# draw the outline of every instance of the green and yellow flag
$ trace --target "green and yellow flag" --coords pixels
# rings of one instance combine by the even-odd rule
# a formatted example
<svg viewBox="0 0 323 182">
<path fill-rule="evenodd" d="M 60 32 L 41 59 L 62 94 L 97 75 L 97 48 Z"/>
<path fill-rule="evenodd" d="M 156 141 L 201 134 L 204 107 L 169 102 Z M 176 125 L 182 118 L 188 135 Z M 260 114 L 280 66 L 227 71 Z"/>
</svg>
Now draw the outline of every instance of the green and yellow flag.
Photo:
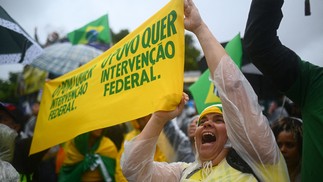
<svg viewBox="0 0 323 182">
<path fill-rule="evenodd" d="M 68 34 L 67 36 L 69 40 L 73 45 L 80 44 L 87 44 L 93 42 L 99 42 L 107 44 L 109 44 L 112 42 L 111 39 L 111 34 L 109 26 L 108 15 L 106 14 L 80 28 L 69 33 Z"/>
<path fill-rule="evenodd" d="M 172 0 L 154 15 L 118 43 L 96 58 L 75 70 L 55 79 L 50 81 L 45 84 L 30 153 L 32 154 L 68 140 L 80 134 L 93 130 L 118 124 L 142 117 L 159 110 L 170 110 L 175 108 L 181 99 L 183 90 L 184 68 L 184 0 Z"/>
<path fill-rule="evenodd" d="M 195 102 L 198 113 L 202 112 L 204 108 L 213 104 L 222 102 L 218 96 L 216 88 L 212 82 L 210 80 L 210 73 L 208 68 L 200 77 L 196 82 L 189 87 L 189 89 L 192 94 L 193 98 Z M 239 68 L 241 67 L 242 57 L 243 54 L 240 33 L 234 37 L 225 47 L 225 49 L 228 54 L 232 59 L 238 66 Z"/>
</svg>

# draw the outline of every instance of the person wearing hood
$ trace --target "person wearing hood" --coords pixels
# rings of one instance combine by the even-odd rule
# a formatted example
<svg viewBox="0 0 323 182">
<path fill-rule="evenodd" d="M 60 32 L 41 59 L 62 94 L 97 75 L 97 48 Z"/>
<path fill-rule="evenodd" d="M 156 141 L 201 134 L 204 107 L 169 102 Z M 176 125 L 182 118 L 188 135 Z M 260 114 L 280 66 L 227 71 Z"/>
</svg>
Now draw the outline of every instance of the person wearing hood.
<svg viewBox="0 0 323 182">
<path fill-rule="evenodd" d="M 192 0 L 186 0 L 184 6 L 184 12 L 185 16 L 184 23 L 185 28 L 196 35 L 201 45 L 206 58 L 212 81 L 218 89 L 222 103 L 222 105 L 214 105 L 205 109 L 200 115 L 197 128 L 195 133 L 196 155 L 196 160 L 192 163 L 179 162 L 169 163 L 162 163 L 154 162 L 152 156 L 159 135 L 166 123 L 181 113 L 189 98 L 184 92 L 181 101 L 173 111 L 158 111 L 152 114 L 151 118 L 142 132 L 135 138 L 131 141 L 126 143 L 124 153 L 121 160 L 121 168 L 128 181 L 234 181 L 289 181 L 288 173 L 285 161 L 276 143 L 275 138 L 268 123 L 267 119 L 263 114 L 256 95 L 249 83 L 221 45 L 212 34 L 207 26 L 202 19 L 197 9 Z"/>
</svg>

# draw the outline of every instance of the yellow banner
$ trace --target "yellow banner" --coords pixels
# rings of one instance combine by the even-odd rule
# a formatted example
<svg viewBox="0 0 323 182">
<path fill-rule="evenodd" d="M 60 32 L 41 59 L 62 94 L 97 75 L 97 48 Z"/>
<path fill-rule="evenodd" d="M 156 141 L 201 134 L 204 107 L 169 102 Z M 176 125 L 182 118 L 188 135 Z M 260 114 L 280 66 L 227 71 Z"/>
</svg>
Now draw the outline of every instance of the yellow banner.
<svg viewBox="0 0 323 182">
<path fill-rule="evenodd" d="M 97 129 L 114 125 L 132 120 L 141 117 L 158 110 L 169 110 L 174 108 L 179 102 L 181 98 L 183 89 L 184 57 L 184 25 L 183 21 L 184 17 L 183 11 L 184 7 L 183 0 L 171 0 L 169 3 L 135 30 L 111 48 L 98 57 L 79 68 L 45 84 L 41 102 L 40 110 L 36 125 L 30 153 L 32 154 L 66 141 L 82 133 Z"/>
</svg>

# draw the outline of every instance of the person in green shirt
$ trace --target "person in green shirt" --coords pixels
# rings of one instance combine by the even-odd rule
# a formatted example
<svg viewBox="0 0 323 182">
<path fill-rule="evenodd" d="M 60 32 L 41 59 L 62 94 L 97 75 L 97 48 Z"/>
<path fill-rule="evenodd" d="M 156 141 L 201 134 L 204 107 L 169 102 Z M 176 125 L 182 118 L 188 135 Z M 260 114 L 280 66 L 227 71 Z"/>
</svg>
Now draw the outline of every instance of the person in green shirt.
<svg viewBox="0 0 323 182">
<path fill-rule="evenodd" d="M 245 31 L 244 40 L 244 45 L 247 52 L 254 64 L 265 76 L 270 78 L 277 87 L 282 92 L 300 107 L 302 115 L 303 125 L 303 145 L 301 173 L 302 181 L 322 181 L 323 161 L 323 82 L 323 68 L 302 60 L 296 53 L 281 43 L 277 34 L 278 29 L 283 16 L 281 8 L 284 2 L 283 0 L 253 0 L 250 9 Z"/>
</svg>

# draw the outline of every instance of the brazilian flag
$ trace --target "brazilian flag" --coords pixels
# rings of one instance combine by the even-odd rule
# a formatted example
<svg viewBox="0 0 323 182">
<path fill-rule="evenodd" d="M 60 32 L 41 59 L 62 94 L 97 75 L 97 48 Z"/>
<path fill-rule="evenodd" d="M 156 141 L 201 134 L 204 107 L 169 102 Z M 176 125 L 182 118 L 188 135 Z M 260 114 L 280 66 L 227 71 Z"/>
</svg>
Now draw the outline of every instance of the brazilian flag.
<svg viewBox="0 0 323 182">
<path fill-rule="evenodd" d="M 78 29 L 71 32 L 67 35 L 69 40 L 73 45 L 80 44 L 87 44 L 91 43 L 96 42 L 107 44 L 109 45 L 111 42 L 111 36 L 108 19 L 108 15 L 107 14 L 93 21 Z"/>
<path fill-rule="evenodd" d="M 210 72 L 208 68 L 200 77 L 196 82 L 189 87 L 189 89 L 192 94 L 193 98 L 195 102 L 198 113 L 200 113 L 208 106 L 218 103 L 222 102 L 221 101 L 218 95 L 217 90 L 213 83 L 210 80 Z M 240 69 L 241 67 L 242 57 L 243 53 L 242 48 L 241 38 L 239 32 L 232 40 L 226 44 L 225 49 L 228 54 L 232 59 L 238 66 Z"/>
</svg>

